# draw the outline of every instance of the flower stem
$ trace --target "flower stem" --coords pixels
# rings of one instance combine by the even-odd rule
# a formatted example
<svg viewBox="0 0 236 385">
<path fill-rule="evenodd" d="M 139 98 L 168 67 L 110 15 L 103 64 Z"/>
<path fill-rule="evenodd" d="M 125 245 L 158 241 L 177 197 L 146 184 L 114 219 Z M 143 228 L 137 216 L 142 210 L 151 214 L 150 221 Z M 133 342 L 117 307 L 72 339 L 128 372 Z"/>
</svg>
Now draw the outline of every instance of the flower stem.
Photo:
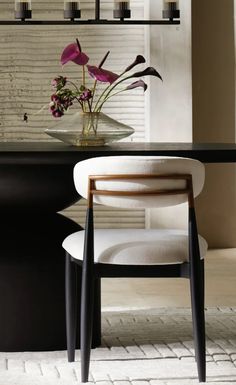
<svg viewBox="0 0 236 385">
<path fill-rule="evenodd" d="M 89 100 L 88 99 L 87 104 L 88 102 L 89 112 L 92 112 L 92 106 Z"/>
<path fill-rule="evenodd" d="M 82 72 L 83 80 L 82 80 L 84 88 L 86 88 L 85 81 L 85 67 L 83 64 L 82 68 Z M 84 107 L 84 111 L 86 112 L 86 107 L 85 103 L 83 103 Z"/>
<path fill-rule="evenodd" d="M 101 94 L 98 99 L 94 108 L 94 113 L 96 111 L 100 101 L 107 91 L 111 85 L 110 83 L 109 86 L 106 87 Z"/>
<path fill-rule="evenodd" d="M 83 72 L 83 85 L 86 89 L 85 80 L 85 67 L 84 64 L 82 68 Z"/>
<path fill-rule="evenodd" d="M 114 89 L 120 84 L 124 81 L 130 78 L 130 76 L 129 76 L 120 80 L 116 83 L 115 84 L 113 83 L 108 86 L 102 93 L 99 98 L 95 106 L 94 111 L 99 110 L 100 110 L 102 105 L 104 104 L 104 100 L 102 101 L 100 106 L 99 107 L 99 103 L 103 97 L 105 95 L 104 99 L 106 100 L 108 96 L 109 96 L 113 89 Z"/>
<path fill-rule="evenodd" d="M 105 98 L 104 99 L 100 105 L 99 110 L 98 108 L 98 112 L 100 112 L 104 104 L 107 100 L 120 93 L 124 91 L 125 91 L 125 89 L 121 89 L 123 90 L 120 90 L 112 94 L 108 93 L 110 94 Z"/>
<path fill-rule="evenodd" d="M 96 90 L 97 82 L 97 80 L 95 80 L 93 89 L 92 93 L 91 106 L 91 110 L 92 108 L 93 103 Z"/>
<path fill-rule="evenodd" d="M 73 85 L 79 93 L 79 89 L 74 82 L 67 80 L 67 83 L 69 83 Z"/>
<path fill-rule="evenodd" d="M 84 113 L 85 111 L 84 110 L 84 106 L 82 102 L 76 97 L 75 98 L 81 106 L 81 107 L 83 111 Z"/>
</svg>

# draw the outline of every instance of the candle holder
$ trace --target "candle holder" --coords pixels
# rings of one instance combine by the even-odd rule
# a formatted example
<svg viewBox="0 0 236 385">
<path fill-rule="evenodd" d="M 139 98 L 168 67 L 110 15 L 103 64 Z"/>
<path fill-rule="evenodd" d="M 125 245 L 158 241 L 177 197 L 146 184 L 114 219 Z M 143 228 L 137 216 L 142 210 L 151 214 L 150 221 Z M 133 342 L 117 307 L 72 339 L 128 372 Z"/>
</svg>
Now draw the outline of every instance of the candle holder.
<svg viewBox="0 0 236 385">
<path fill-rule="evenodd" d="M 64 1 L 64 17 L 65 19 L 69 19 L 72 21 L 74 21 L 74 19 L 78 19 L 81 17 L 80 4 L 78 1 Z"/>
<path fill-rule="evenodd" d="M 31 1 L 29 0 L 15 0 L 15 19 L 20 19 L 23 21 L 26 19 L 31 19 L 32 15 Z"/>
<path fill-rule="evenodd" d="M 163 3 L 163 18 L 165 18 L 171 20 L 180 18 L 179 1 L 168 0 L 164 0 Z"/>
<path fill-rule="evenodd" d="M 131 2 L 127 0 L 125 1 L 115 0 L 114 3 L 114 9 L 113 14 L 114 18 L 120 18 L 118 19 L 123 20 L 126 18 L 130 18 L 131 16 L 130 3 Z"/>
</svg>

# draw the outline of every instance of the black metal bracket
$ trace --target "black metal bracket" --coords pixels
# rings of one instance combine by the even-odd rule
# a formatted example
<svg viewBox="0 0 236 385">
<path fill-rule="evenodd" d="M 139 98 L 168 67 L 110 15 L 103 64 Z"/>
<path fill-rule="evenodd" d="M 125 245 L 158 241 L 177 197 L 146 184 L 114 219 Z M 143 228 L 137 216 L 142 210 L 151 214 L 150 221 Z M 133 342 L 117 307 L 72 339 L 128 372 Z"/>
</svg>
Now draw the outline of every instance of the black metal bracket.
<svg viewBox="0 0 236 385">
<path fill-rule="evenodd" d="M 96 0 L 95 5 L 95 20 L 98 21 L 100 20 L 100 0 Z"/>
</svg>

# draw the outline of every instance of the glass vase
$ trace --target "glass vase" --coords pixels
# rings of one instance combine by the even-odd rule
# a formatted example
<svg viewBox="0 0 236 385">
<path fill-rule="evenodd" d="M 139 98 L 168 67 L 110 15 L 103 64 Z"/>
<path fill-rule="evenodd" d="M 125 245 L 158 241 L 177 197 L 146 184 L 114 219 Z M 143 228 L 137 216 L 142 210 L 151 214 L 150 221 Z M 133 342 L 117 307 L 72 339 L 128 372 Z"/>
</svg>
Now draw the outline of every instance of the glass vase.
<svg viewBox="0 0 236 385">
<path fill-rule="evenodd" d="M 134 133 L 134 129 L 113 119 L 101 112 L 78 112 L 73 115 L 68 115 L 61 118 L 59 122 L 50 128 L 46 129 L 45 132 L 49 135 L 66 143 L 76 146 L 101 146 L 126 138 Z"/>
</svg>

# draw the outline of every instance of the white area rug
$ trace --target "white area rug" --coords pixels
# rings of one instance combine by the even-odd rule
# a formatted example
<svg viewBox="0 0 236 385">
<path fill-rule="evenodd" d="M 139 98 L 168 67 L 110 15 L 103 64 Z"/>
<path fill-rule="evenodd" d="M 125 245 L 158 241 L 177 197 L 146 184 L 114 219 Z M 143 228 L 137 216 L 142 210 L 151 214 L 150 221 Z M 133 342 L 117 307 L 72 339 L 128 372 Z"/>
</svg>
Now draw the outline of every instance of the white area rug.
<svg viewBox="0 0 236 385">
<path fill-rule="evenodd" d="M 188 385 L 198 384 L 196 365 L 194 358 L 192 335 L 192 325 L 190 309 L 149 309 L 148 310 L 116 311 L 103 311 L 103 346 L 92 351 L 90 377 L 90 382 L 105 385 Z M 80 381 L 80 352 L 76 353 L 76 363 L 67 363 L 66 352 L 5 353 L 0 353 L 0 385 L 78 385 Z M 207 383 L 212 384 L 236 384 L 236 309 L 226 308 L 207 308 L 206 313 L 207 345 Z"/>
</svg>

